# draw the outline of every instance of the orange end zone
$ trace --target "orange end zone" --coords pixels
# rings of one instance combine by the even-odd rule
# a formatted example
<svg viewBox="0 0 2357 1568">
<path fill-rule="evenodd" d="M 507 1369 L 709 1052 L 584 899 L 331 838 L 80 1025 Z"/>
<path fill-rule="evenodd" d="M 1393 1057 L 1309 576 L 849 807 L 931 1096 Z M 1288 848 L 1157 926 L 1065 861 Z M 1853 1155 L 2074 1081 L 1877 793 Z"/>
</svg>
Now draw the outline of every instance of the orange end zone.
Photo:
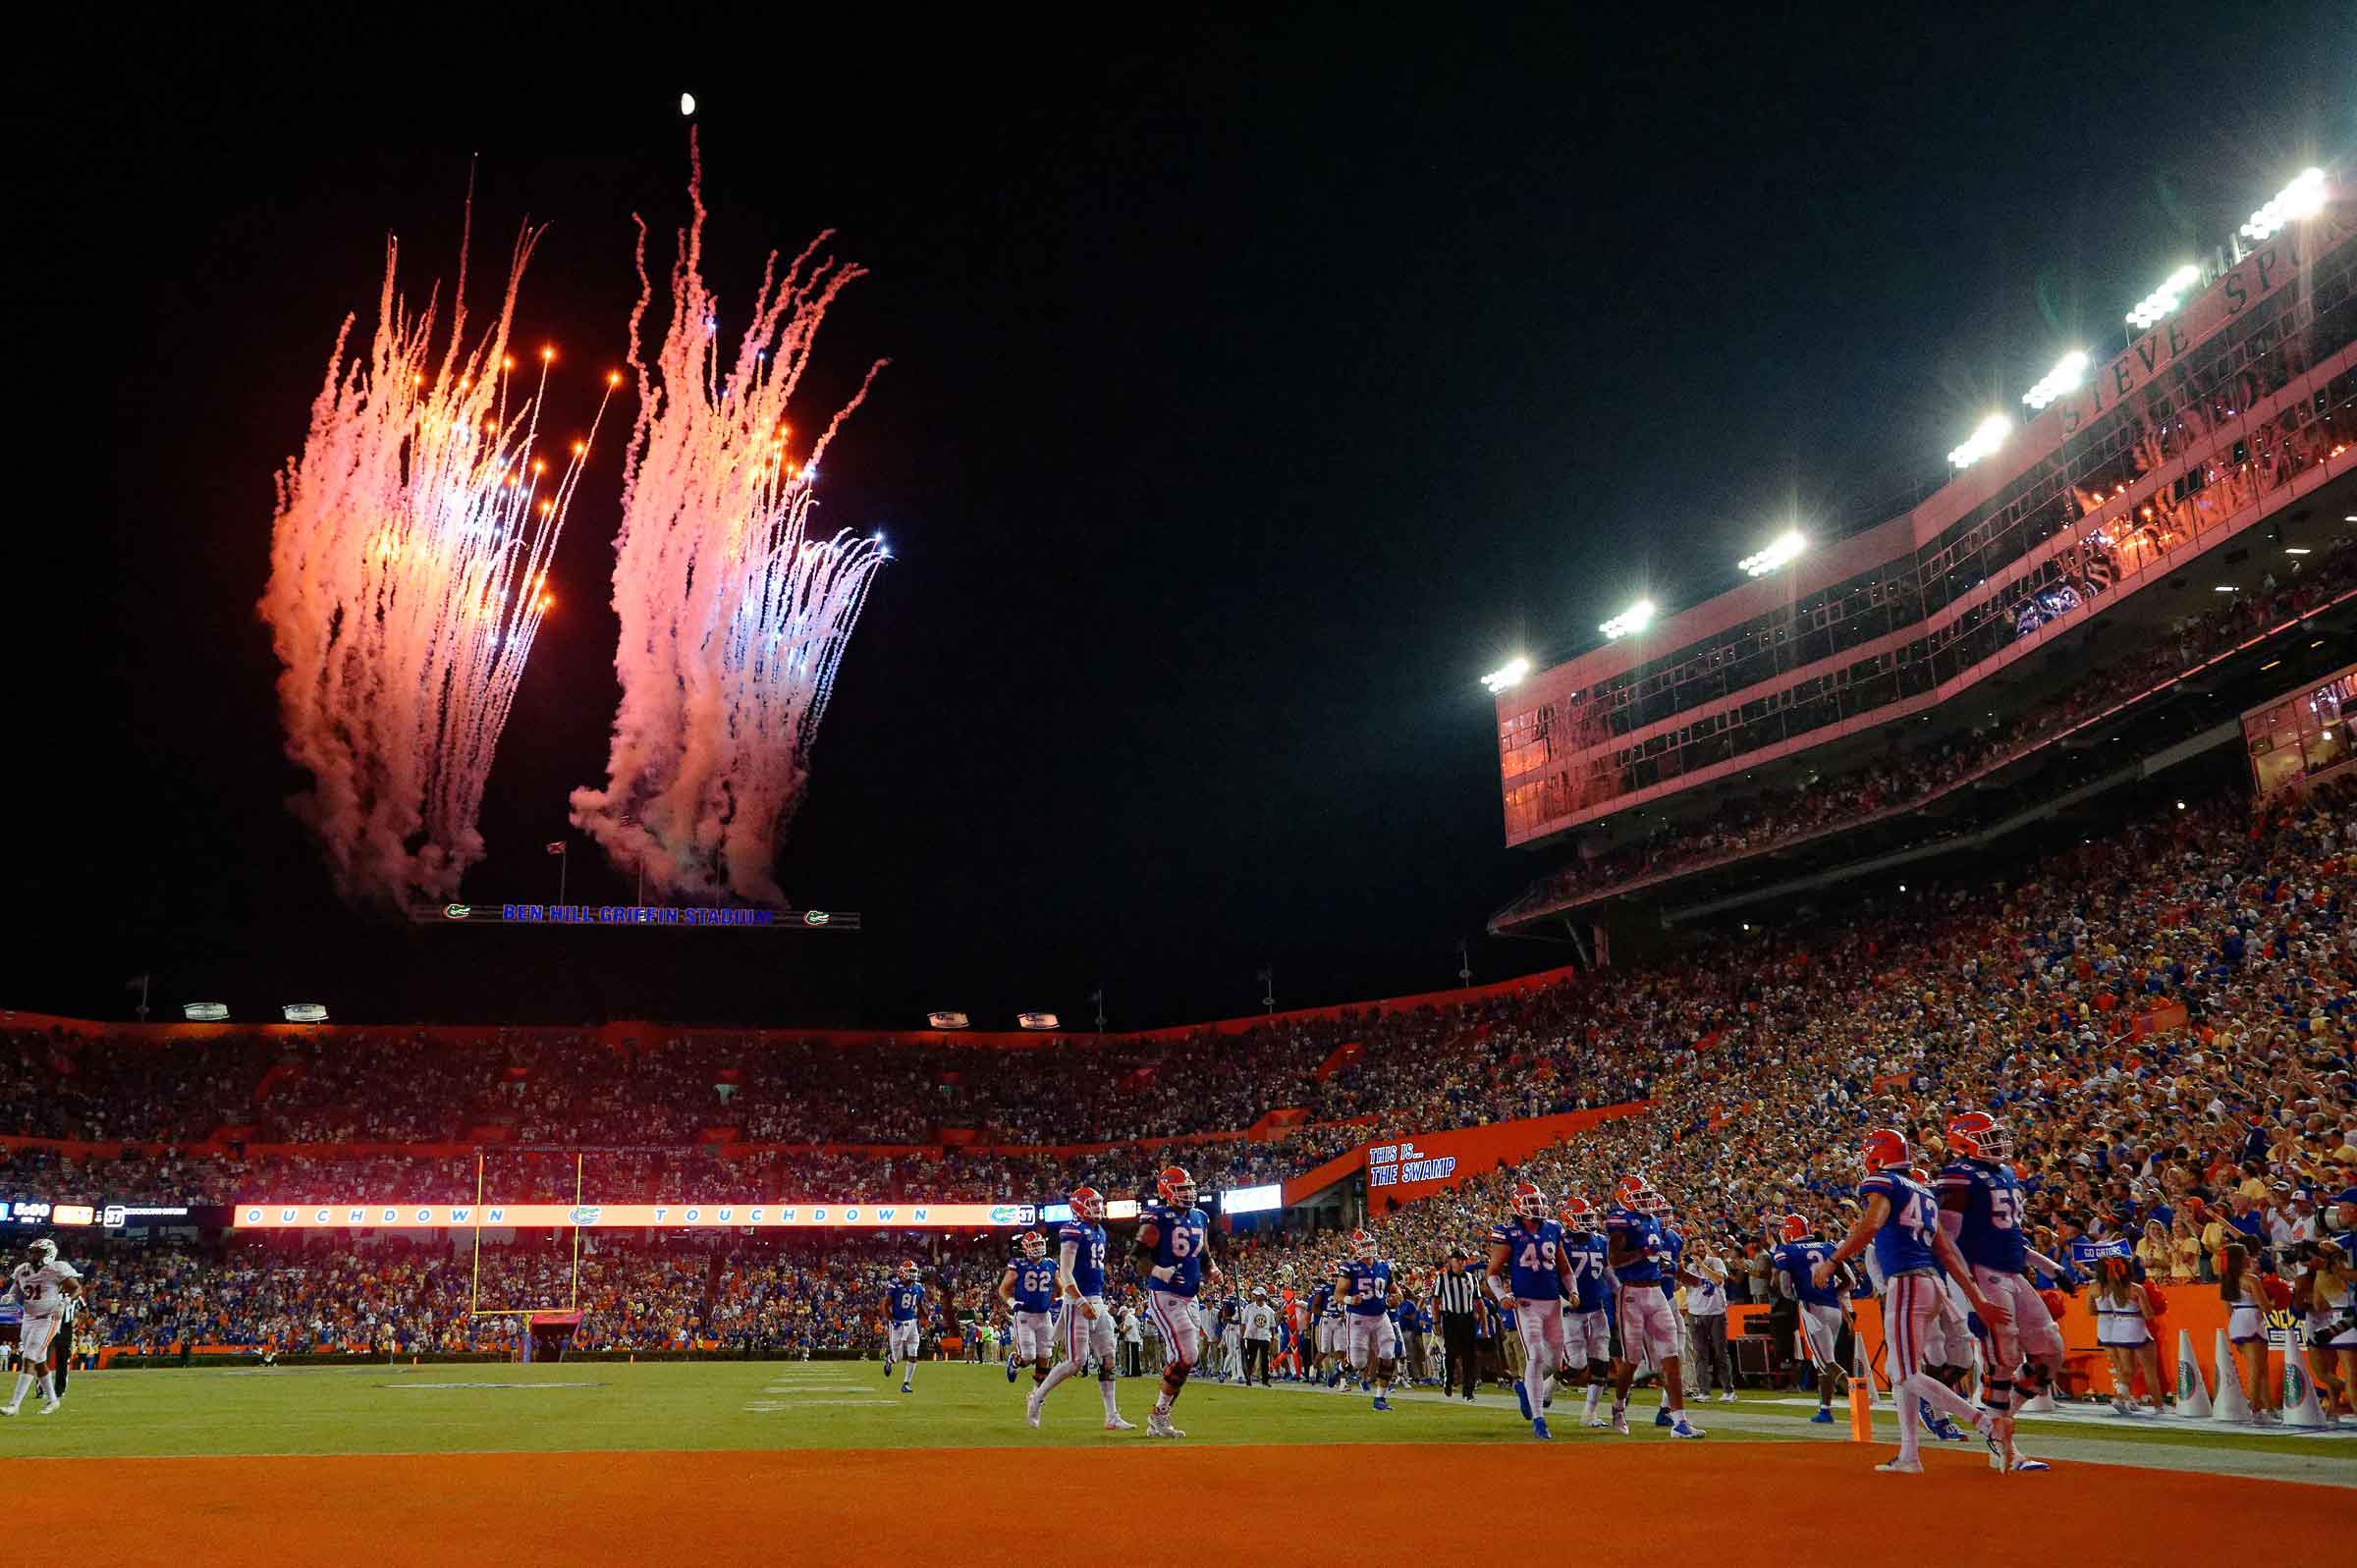
<svg viewBox="0 0 2357 1568">
<path fill-rule="evenodd" d="M 1121 1450 L 815 1450 L 109 1460 L 100 1490 L 36 1483 L 20 1488 L 10 1510 L 19 1538 L 73 1542 L 76 1559 L 112 1564 L 393 1564 L 462 1560 L 644 1564 L 648 1561 L 817 1560 L 848 1568 L 934 1561 L 1039 1568 L 1043 1526 L 1071 1548 L 1105 1560 L 1137 1561 L 1154 1552 L 1232 1563 L 1319 1560 L 1352 1533 L 1379 1526 L 1387 1557 L 1465 1548 L 1469 1505 L 1482 1496 L 1623 1495 L 1660 1504 L 1581 1513 L 1574 1554 L 1654 1559 L 1662 1547 L 1816 1561 L 1864 1540 L 1937 1547 L 1944 1524 L 2037 1513 L 2041 1554 L 2086 1564 L 2157 1560 L 2234 1517 L 2263 1518 L 2279 1540 L 2329 1540 L 2347 1529 L 2351 1495 L 2342 1488 L 2072 1463 L 2042 1477 L 1998 1477 L 1976 1458 L 1928 1453 L 1925 1477 L 1878 1477 L 1868 1467 L 1891 1450 L 1881 1445 L 1741 1444 L 1148 1447 Z M 1061 1497 L 1081 1505 L 1051 1523 L 1042 1508 Z"/>
</svg>

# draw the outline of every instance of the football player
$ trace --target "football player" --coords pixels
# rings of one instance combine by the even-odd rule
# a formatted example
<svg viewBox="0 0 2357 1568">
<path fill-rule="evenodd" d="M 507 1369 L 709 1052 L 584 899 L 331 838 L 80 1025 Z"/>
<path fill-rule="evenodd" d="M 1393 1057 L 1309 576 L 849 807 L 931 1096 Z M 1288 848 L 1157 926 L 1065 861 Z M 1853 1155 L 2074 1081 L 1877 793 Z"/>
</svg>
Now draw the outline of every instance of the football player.
<svg viewBox="0 0 2357 1568">
<path fill-rule="evenodd" d="M 1599 1410 L 1600 1399 L 1612 1374 L 1611 1326 L 1606 1306 L 1608 1290 L 1608 1247 L 1597 1209 L 1587 1198 L 1574 1196 L 1565 1202 L 1560 1220 L 1570 1268 L 1571 1289 L 1563 1301 L 1565 1379 L 1586 1366 L 1585 1422 L 1592 1429 L 1607 1425 Z"/>
<path fill-rule="evenodd" d="M 1823 1287 L 1841 1263 L 1873 1246 L 1882 1281 L 1886 1352 L 1899 1422 L 1899 1453 L 1875 1468 L 1887 1474 L 1921 1474 L 1919 1401 L 1925 1401 L 1981 1432 L 1995 1453 L 2001 1452 L 2002 1435 L 1989 1417 L 1927 1373 L 1923 1345 L 1940 1313 L 1938 1275 L 1943 1270 L 1959 1283 L 1970 1309 L 1993 1326 L 2003 1310 L 1981 1294 L 1962 1257 L 1939 1220 L 1938 1199 L 1908 1173 L 1908 1148 L 1902 1134 L 1888 1128 L 1868 1132 L 1860 1151 L 1865 1173 L 1856 1193 L 1864 1211 L 1839 1245 L 1811 1271 L 1813 1281 Z"/>
<path fill-rule="evenodd" d="M 1011 1351 L 1007 1361 L 1007 1381 L 1015 1381 L 1019 1365 L 1026 1360 L 1032 1364 L 1034 1390 L 1047 1379 L 1054 1355 L 1054 1331 L 1050 1311 L 1057 1283 L 1058 1269 L 1046 1261 L 1046 1237 L 1036 1230 L 1026 1230 L 1017 1239 L 1019 1254 L 1007 1265 L 997 1285 L 997 1298 L 1009 1309 L 1012 1321 Z"/>
<path fill-rule="evenodd" d="M 920 1317 L 927 1295 L 919 1280 L 919 1268 L 913 1260 L 901 1263 L 898 1279 L 888 1285 L 883 1298 L 885 1339 L 884 1375 L 888 1382 L 895 1359 L 903 1361 L 904 1376 L 901 1392 L 910 1393 L 913 1366 L 919 1352 Z"/>
<path fill-rule="evenodd" d="M 1821 1409 L 1809 1419 L 1815 1424 L 1830 1425 L 1836 1421 L 1831 1409 L 1836 1377 L 1846 1377 L 1839 1365 L 1837 1345 L 1844 1319 L 1842 1280 L 1820 1286 L 1814 1279 L 1815 1267 L 1833 1254 L 1834 1244 L 1817 1237 L 1805 1216 L 1790 1213 L 1781 1219 L 1772 1260 L 1778 1291 L 1796 1302 L 1802 1348 L 1814 1369 Z"/>
<path fill-rule="evenodd" d="M 1545 1413 L 1556 1368 L 1563 1365 L 1564 1335 L 1562 1301 L 1571 1291 L 1571 1266 L 1564 1247 L 1561 1223 L 1549 1217 L 1547 1195 L 1534 1183 L 1521 1180 L 1511 1189 L 1512 1217 L 1493 1229 L 1489 1239 L 1487 1275 L 1490 1290 L 1504 1310 L 1513 1315 L 1524 1348 L 1526 1363 L 1523 1379 L 1514 1384 L 1520 1408 L 1537 1439 L 1552 1439 Z"/>
<path fill-rule="evenodd" d="M 1117 1402 L 1117 1351 L 1115 1323 L 1104 1299 L 1107 1237 L 1103 1226 L 1104 1199 L 1094 1187 L 1082 1186 L 1069 1194 L 1071 1217 L 1059 1230 L 1056 1287 L 1063 1301 L 1062 1358 L 1027 1398 L 1026 1421 L 1036 1429 L 1047 1394 L 1093 1360 L 1097 1369 L 1106 1431 L 1134 1430 L 1119 1413 Z"/>
<path fill-rule="evenodd" d="M 1346 1308 L 1348 1365 L 1374 1385 L 1373 1410 L 1390 1411 L 1388 1396 L 1396 1368 L 1391 1314 L 1401 1301 L 1390 1262 L 1380 1258 L 1378 1241 L 1368 1230 L 1354 1230 L 1350 1239 L 1351 1255 L 1336 1269 L 1337 1292 Z"/>
<path fill-rule="evenodd" d="M 2063 1367 L 2063 1341 L 2051 1314 L 2029 1280 L 2028 1216 L 2024 1195 L 2009 1162 L 2013 1152 L 2008 1128 L 1988 1111 L 1974 1110 L 1959 1114 L 1947 1124 L 1946 1139 L 1952 1159 L 1938 1175 L 1940 1222 L 1961 1255 L 1979 1291 L 2001 1306 L 2001 1323 L 1982 1315 L 1985 1342 L 1983 1405 L 1997 1425 L 2003 1446 L 1992 1448 L 1992 1468 L 2039 1473 L 2050 1467 L 2018 1453 L 2013 1419 L 2022 1404 L 2053 1387 Z"/>
<path fill-rule="evenodd" d="M 0 1415 L 17 1416 L 27 1391 L 37 1382 L 42 1401 L 38 1414 L 54 1414 L 61 1405 L 47 1361 L 50 1345 L 63 1318 L 68 1299 L 80 1296 L 82 1278 L 71 1264 L 61 1261 L 55 1241 L 43 1236 L 30 1243 L 27 1260 L 14 1267 L 5 1298 L 15 1300 L 22 1309 L 19 1348 L 20 1367 L 12 1398 L 0 1411 Z"/>
<path fill-rule="evenodd" d="M 1224 1274 L 1209 1254 L 1209 1217 L 1196 1205 L 1197 1188 L 1193 1176 L 1181 1166 L 1166 1166 L 1157 1177 L 1157 1200 L 1143 1208 L 1135 1240 L 1136 1257 L 1148 1264 L 1146 1286 L 1148 1309 L 1164 1339 L 1167 1355 L 1160 1395 L 1145 1427 L 1150 1436 L 1177 1438 L 1185 1434 L 1171 1422 L 1172 1409 L 1201 1354 L 1201 1332 L 1192 1308 L 1206 1277 L 1216 1289 L 1224 1284 Z"/>
<path fill-rule="evenodd" d="M 1627 1434 L 1626 1408 L 1635 1374 L 1640 1363 L 1658 1371 L 1662 1378 L 1672 1437 L 1699 1438 L 1706 1434 L 1685 1414 L 1682 1388 L 1679 1330 L 1665 1281 L 1675 1276 L 1660 1217 L 1669 1206 L 1642 1175 L 1629 1175 L 1616 1185 L 1615 1207 L 1606 1218 L 1608 1265 L 1616 1283 L 1623 1356 L 1616 1370 L 1612 1431 Z"/>
</svg>

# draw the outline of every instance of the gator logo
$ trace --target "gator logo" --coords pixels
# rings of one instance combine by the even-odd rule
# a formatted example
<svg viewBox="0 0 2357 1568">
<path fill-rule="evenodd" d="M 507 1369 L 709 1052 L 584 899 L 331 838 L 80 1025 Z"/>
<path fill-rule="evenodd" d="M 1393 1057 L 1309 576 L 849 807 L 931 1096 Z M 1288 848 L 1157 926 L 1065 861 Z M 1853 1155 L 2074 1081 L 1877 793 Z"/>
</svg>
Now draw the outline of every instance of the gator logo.
<svg viewBox="0 0 2357 1568">
<path fill-rule="evenodd" d="M 1035 1222 L 1036 1211 L 1032 1205 L 998 1205 L 990 1210 L 989 1222 L 995 1225 L 1027 1225 Z"/>
<path fill-rule="evenodd" d="M 471 905 L 454 902 L 445 905 L 443 912 L 446 919 L 455 920 L 466 920 L 471 915 Z"/>
<path fill-rule="evenodd" d="M 828 924 L 831 918 L 829 912 L 819 909 L 811 909 L 803 913 L 802 920 L 806 927 L 822 927 Z"/>
<path fill-rule="evenodd" d="M 593 1227 L 599 1224 L 602 1214 L 602 1207 L 585 1205 L 574 1208 L 570 1214 L 570 1224 L 578 1227 Z"/>
</svg>

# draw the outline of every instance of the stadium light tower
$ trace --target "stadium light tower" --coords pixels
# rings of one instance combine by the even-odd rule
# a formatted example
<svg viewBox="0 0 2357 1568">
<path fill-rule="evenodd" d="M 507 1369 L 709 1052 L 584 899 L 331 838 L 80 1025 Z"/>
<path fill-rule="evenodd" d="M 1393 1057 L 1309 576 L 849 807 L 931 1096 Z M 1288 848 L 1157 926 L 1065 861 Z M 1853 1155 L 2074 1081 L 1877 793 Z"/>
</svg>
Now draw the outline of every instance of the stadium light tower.
<svg viewBox="0 0 2357 1568">
<path fill-rule="evenodd" d="M 2180 308 L 2184 295 L 2199 282 L 2201 274 L 2198 266 L 2187 264 L 2174 270 L 2165 282 L 2141 300 L 2127 314 L 2126 321 L 2141 333 Z"/>
<path fill-rule="evenodd" d="M 1602 623 L 1600 629 L 1608 641 L 1617 640 L 1622 636 L 1644 630 L 1650 623 L 1656 613 L 1656 607 L 1650 599 L 1641 599 L 1620 615 Z"/>
<path fill-rule="evenodd" d="M 1792 563 L 1805 551 L 1807 541 L 1797 529 L 1787 529 L 1767 547 L 1743 559 L 1738 565 L 1747 575 L 1755 577 L 1765 575 Z"/>
<path fill-rule="evenodd" d="M 2053 368 L 2023 395 L 2023 403 L 2034 410 L 2042 410 L 2064 393 L 2076 390 L 2082 384 L 2090 356 L 2082 350 L 2073 350 L 2063 355 Z"/>
<path fill-rule="evenodd" d="M 2255 212 L 2238 233 L 2257 243 L 2272 237 L 2293 222 L 2313 217 L 2322 209 L 2326 198 L 2325 171 L 2318 167 L 2310 167 L 2302 172 L 2271 200 Z"/>
<path fill-rule="evenodd" d="M 1948 459 L 1952 466 L 1960 469 L 1968 466 L 2001 447 L 2011 431 L 2011 421 L 2001 413 L 1991 413 L 1977 426 L 1969 439 L 1949 453 Z"/>
<path fill-rule="evenodd" d="M 1492 672 L 1482 677 L 1482 683 L 1494 695 L 1518 684 L 1529 673 L 1530 663 L 1527 657 L 1517 656 L 1499 669 Z"/>
</svg>

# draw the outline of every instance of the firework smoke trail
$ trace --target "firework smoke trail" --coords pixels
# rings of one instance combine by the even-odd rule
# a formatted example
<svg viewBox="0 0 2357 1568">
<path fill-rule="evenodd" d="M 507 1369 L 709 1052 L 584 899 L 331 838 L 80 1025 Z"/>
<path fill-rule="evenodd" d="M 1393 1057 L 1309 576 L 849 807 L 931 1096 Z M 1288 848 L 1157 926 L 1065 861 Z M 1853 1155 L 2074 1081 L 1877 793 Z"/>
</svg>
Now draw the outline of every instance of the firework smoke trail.
<svg viewBox="0 0 2357 1568">
<path fill-rule="evenodd" d="M 365 351 L 346 360 L 352 318 L 339 331 L 302 451 L 278 476 L 270 577 L 258 609 L 272 629 L 288 753 L 314 781 L 291 805 L 323 843 L 337 889 L 350 900 L 397 905 L 455 897 L 465 871 L 484 853 L 476 816 L 497 741 L 549 599 L 546 570 L 581 474 L 589 441 L 578 441 L 554 483 L 534 447 L 553 351 L 541 351 L 537 388 L 520 393 L 508 350 L 519 285 L 540 232 L 526 228 L 516 244 L 495 325 L 466 350 L 464 253 L 447 343 L 434 351 L 435 301 L 413 316 L 396 291 L 398 242 L 389 242 L 375 332 Z"/>
<path fill-rule="evenodd" d="M 773 251 L 741 338 L 724 347 L 717 302 L 700 276 L 700 161 L 691 138 L 691 224 L 681 233 L 670 278 L 672 318 L 650 356 L 642 348 L 641 326 L 652 296 L 641 221 L 636 258 L 643 293 L 630 321 L 630 363 L 639 377 L 640 405 L 629 453 L 613 590 L 621 630 L 616 665 L 622 689 L 604 788 L 575 791 L 572 822 L 600 840 L 618 867 L 642 870 L 647 883 L 691 896 L 724 892 L 754 902 L 784 902 L 773 874 L 777 843 L 804 789 L 809 753 L 841 661 L 875 572 L 888 554 L 880 538 L 812 534 L 813 483 L 832 436 L 864 398 L 882 360 L 797 461 L 786 413 L 828 305 L 863 269 L 815 257 L 824 233 L 779 276 Z"/>
</svg>

